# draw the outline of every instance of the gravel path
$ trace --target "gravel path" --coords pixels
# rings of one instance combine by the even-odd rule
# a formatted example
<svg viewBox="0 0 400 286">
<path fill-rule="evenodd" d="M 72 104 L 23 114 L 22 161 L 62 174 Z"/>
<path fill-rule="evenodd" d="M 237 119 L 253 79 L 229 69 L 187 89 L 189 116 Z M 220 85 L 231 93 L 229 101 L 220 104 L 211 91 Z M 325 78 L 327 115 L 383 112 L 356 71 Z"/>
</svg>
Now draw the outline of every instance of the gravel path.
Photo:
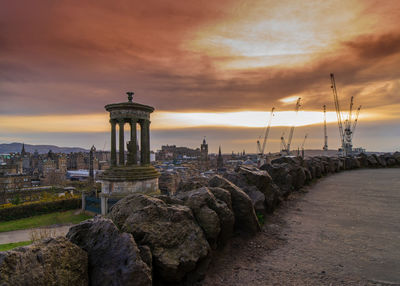
<svg viewBox="0 0 400 286">
<path fill-rule="evenodd" d="M 35 230 L 46 229 L 50 229 L 53 234 L 53 231 L 55 235 L 60 236 L 65 236 L 68 232 L 69 228 L 73 225 L 71 224 L 67 224 L 69 225 L 60 225 L 30 229 L 12 231 L 8 232 L 1 232 L 0 235 L 0 244 L 3 244 L 15 242 L 26 241 L 30 240 L 31 234 L 31 232 Z"/>
<path fill-rule="evenodd" d="M 274 214 L 267 218 L 267 222 L 260 234 L 250 239 L 234 238 L 229 246 L 215 255 L 210 270 L 202 284 L 203 286 L 216 285 L 400 285 L 400 169 L 363 170 L 349 171 L 329 176 L 320 180 L 314 185 L 292 196 Z"/>
</svg>

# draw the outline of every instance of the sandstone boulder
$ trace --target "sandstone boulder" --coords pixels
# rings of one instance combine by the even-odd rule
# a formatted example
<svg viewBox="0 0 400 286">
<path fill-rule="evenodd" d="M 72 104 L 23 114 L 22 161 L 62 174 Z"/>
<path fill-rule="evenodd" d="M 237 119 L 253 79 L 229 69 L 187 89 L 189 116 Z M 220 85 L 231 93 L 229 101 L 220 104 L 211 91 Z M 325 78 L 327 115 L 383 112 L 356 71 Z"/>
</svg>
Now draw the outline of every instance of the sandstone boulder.
<svg viewBox="0 0 400 286">
<path fill-rule="evenodd" d="M 89 263 L 89 277 L 91 285 L 122 285 L 141 285 L 152 285 L 151 269 L 142 261 L 139 250 L 131 234 L 125 233 L 121 233 L 110 219 L 103 218 L 97 215 L 94 219 L 87 220 L 75 226 L 71 227 L 67 235 L 68 239 L 80 247 L 88 253 Z"/>
<path fill-rule="evenodd" d="M 217 175 L 212 178 L 209 182 L 209 187 L 217 187 L 222 188 L 230 192 L 232 203 L 232 209 L 234 213 L 235 221 L 234 227 L 236 231 L 242 232 L 246 234 L 253 235 L 260 231 L 260 226 L 258 222 L 257 217 L 254 210 L 252 202 L 249 196 L 238 187 L 231 182 L 226 179 L 222 177 Z"/>
<path fill-rule="evenodd" d="M 18 248 L 5 252 L 0 252 L 0 283 L 2 286 L 27 285 L 59 285 L 63 286 L 76 285 L 88 286 L 88 257 L 86 252 L 63 237 L 48 238 L 28 246 Z"/>
<path fill-rule="evenodd" d="M 157 278 L 170 283 L 176 283 L 183 280 L 187 274 L 196 270 L 197 265 L 203 265 L 210 253 L 210 247 L 202 230 L 196 222 L 191 210 L 188 207 L 180 205 L 170 205 L 159 199 L 142 194 L 132 194 L 119 201 L 114 205 L 109 216 L 121 230 L 132 234 L 139 246 L 145 245 L 149 247 L 153 256 L 153 272 Z"/>
</svg>

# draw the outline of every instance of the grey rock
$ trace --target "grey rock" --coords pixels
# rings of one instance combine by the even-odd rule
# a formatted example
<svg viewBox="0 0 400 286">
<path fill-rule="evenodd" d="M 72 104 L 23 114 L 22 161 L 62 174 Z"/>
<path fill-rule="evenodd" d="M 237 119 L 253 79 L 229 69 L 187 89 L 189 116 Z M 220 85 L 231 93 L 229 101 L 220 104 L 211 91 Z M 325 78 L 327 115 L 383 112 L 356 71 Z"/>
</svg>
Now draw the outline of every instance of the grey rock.
<svg viewBox="0 0 400 286">
<path fill-rule="evenodd" d="M 63 286 L 74 285 L 88 285 L 88 258 L 87 253 L 64 237 L 58 237 L 56 238 L 48 238 L 28 246 L 18 248 L 5 252 L 0 252 L 0 284 L 3 286 L 10 286 L 19 285 L 23 286 L 38 285 L 59 285 Z"/>
<path fill-rule="evenodd" d="M 150 269 L 152 269 L 152 255 L 151 251 L 149 247 L 145 245 L 143 245 L 138 247 L 140 252 L 140 255 L 144 263 L 145 262 L 149 268 Z"/>
<path fill-rule="evenodd" d="M 369 166 L 372 167 L 378 167 L 379 165 L 378 160 L 377 162 L 376 154 L 375 156 L 373 155 L 368 155 L 367 159 L 368 163 Z"/>
<path fill-rule="evenodd" d="M 197 221 L 204 231 L 208 241 L 213 248 L 224 245 L 233 234 L 234 220 L 234 215 L 230 207 L 223 201 L 216 198 L 213 193 L 206 186 L 198 189 L 178 194 L 177 197 L 186 203 L 184 204 L 189 207 L 193 212 Z M 224 198 L 230 204 L 230 194 L 228 198 Z"/>
<path fill-rule="evenodd" d="M 230 192 L 224 189 L 217 187 L 209 187 L 209 189 L 213 194 L 216 198 L 218 200 L 222 201 L 227 205 L 230 210 L 232 210 L 232 201 Z"/>
<path fill-rule="evenodd" d="M 178 192 L 184 192 L 189 191 L 203 187 L 208 185 L 208 179 L 204 177 L 191 177 L 181 181 L 178 186 L 177 191 Z"/>
<path fill-rule="evenodd" d="M 226 179 L 222 177 L 217 175 L 212 178 L 209 182 L 209 187 L 217 187 L 225 189 L 230 192 L 232 201 L 232 208 L 234 213 L 235 219 L 235 230 L 240 231 L 246 234 L 253 235 L 260 231 L 260 226 L 257 219 L 253 206 L 252 202 L 248 195 L 244 192 L 238 187 Z"/>
<path fill-rule="evenodd" d="M 110 219 L 103 218 L 97 215 L 94 219 L 86 220 L 75 226 L 71 227 L 67 235 L 68 239 L 86 251 L 87 251 L 89 260 L 89 272 L 90 284 L 93 285 L 152 285 L 151 269 L 143 262 L 138 248 L 131 234 L 125 233 L 121 233 Z"/>
<path fill-rule="evenodd" d="M 280 202 L 280 197 L 281 195 L 279 187 L 275 184 L 273 180 L 266 170 L 261 170 L 254 167 L 240 167 L 238 170 L 238 174 L 241 175 L 249 186 L 255 186 L 264 196 L 264 203 L 266 212 L 271 213 L 276 207 Z M 248 191 L 244 187 L 243 190 L 251 197 L 253 202 L 257 201 L 259 205 L 261 197 L 254 192 L 254 190 L 248 189 Z M 261 206 L 256 207 L 256 210 L 261 208 Z M 253 199 L 257 197 L 257 200 L 253 200 Z M 296 168 L 302 168 L 298 167 L 296 164 Z M 253 194 L 250 196 L 250 192 Z"/>
<path fill-rule="evenodd" d="M 132 234 L 139 246 L 147 245 L 151 250 L 153 257 L 153 273 L 163 281 L 171 283 L 176 283 L 182 281 L 188 273 L 195 271 L 198 264 L 207 259 L 210 253 L 210 247 L 202 230 L 198 224 L 197 224 L 190 208 L 180 205 L 169 205 L 159 199 L 142 194 L 133 194 L 122 199 L 115 204 L 109 215 L 114 222 L 121 230 Z"/>
</svg>

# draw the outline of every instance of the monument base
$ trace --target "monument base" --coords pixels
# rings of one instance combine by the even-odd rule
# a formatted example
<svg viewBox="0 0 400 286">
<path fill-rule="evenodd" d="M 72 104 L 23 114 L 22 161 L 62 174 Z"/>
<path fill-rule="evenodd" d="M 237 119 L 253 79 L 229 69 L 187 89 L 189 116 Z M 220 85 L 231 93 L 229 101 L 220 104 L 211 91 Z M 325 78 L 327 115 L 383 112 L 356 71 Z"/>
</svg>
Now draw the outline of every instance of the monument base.
<svg viewBox="0 0 400 286">
<path fill-rule="evenodd" d="M 100 177 L 102 188 L 102 194 L 108 197 L 123 197 L 133 193 L 155 194 L 159 194 L 158 181 L 159 173 L 153 166 L 150 165 L 146 166 L 114 166 L 104 172 Z"/>
</svg>

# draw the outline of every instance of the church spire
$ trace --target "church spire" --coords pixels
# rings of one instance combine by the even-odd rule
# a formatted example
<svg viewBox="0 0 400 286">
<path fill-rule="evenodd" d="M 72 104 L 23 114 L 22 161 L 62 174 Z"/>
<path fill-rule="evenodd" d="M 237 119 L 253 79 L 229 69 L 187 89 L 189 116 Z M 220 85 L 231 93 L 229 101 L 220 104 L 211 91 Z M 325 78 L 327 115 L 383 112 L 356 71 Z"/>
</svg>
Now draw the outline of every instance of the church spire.
<svg viewBox="0 0 400 286">
<path fill-rule="evenodd" d="M 25 155 L 26 153 L 24 145 L 24 144 L 23 142 L 21 153 L 21 155 Z"/>
<path fill-rule="evenodd" d="M 223 159 L 221 151 L 221 146 L 219 146 L 219 151 L 217 159 L 217 170 L 221 170 L 223 167 Z"/>
</svg>

